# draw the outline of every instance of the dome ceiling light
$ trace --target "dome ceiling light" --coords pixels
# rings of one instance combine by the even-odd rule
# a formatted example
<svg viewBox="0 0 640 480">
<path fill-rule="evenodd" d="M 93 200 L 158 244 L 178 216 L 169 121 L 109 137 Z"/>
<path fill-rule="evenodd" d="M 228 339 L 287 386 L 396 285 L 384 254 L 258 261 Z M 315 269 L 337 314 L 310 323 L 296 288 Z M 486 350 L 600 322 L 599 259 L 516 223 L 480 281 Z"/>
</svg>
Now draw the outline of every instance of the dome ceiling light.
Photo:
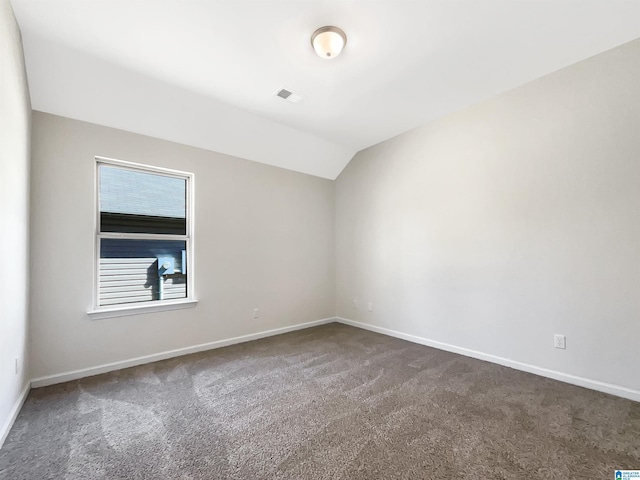
<svg viewBox="0 0 640 480">
<path fill-rule="evenodd" d="M 323 59 L 332 59 L 339 55 L 346 44 L 347 39 L 344 31 L 337 27 L 333 26 L 325 26 L 316 30 L 311 37 L 311 43 L 316 53 Z"/>
</svg>

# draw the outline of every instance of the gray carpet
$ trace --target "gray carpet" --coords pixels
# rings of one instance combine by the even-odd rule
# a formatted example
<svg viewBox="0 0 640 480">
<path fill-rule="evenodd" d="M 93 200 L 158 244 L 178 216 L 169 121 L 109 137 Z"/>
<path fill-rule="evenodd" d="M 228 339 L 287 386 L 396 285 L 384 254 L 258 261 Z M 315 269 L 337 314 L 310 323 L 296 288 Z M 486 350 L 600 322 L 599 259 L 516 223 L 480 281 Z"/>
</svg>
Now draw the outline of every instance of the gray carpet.
<svg viewBox="0 0 640 480">
<path fill-rule="evenodd" d="M 640 468 L 640 404 L 487 363 L 338 324 L 332 324 L 222 349 L 173 359 L 32 391 L 0 454 L 0 478 L 5 479 L 517 479 L 610 479 L 615 468 Z"/>
</svg>

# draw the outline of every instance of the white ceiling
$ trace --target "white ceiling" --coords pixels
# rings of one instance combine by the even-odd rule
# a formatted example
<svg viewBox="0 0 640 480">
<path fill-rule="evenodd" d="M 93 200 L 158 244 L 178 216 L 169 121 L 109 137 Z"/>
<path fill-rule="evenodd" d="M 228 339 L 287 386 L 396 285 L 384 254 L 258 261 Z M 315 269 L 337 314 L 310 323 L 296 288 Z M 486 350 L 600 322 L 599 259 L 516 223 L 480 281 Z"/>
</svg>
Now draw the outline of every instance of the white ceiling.
<svg viewBox="0 0 640 480">
<path fill-rule="evenodd" d="M 351 0 L 11 0 L 22 31 L 33 109 L 188 144 L 331 179 L 336 177 L 357 151 L 415 127 L 640 36 L 640 1 L 636 0 Z M 316 57 L 309 40 L 316 27 L 335 24 L 345 31 L 349 40 L 341 56 L 329 61 Z M 297 105 L 272 95 L 283 85 L 306 97 Z"/>
</svg>

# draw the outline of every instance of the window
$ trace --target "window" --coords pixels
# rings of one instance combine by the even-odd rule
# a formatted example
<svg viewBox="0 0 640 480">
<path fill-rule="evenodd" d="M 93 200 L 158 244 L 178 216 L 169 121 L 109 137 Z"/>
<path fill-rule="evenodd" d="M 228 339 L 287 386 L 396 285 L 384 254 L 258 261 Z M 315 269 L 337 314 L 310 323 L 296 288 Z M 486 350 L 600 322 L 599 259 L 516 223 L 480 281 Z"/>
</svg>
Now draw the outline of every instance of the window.
<svg viewBox="0 0 640 480">
<path fill-rule="evenodd" d="M 192 207 L 191 196 L 193 180 L 192 174 L 97 157 L 96 273 L 96 288 L 94 312 L 120 310 L 130 311 L 149 306 L 169 306 L 193 301 L 192 268 Z"/>
</svg>

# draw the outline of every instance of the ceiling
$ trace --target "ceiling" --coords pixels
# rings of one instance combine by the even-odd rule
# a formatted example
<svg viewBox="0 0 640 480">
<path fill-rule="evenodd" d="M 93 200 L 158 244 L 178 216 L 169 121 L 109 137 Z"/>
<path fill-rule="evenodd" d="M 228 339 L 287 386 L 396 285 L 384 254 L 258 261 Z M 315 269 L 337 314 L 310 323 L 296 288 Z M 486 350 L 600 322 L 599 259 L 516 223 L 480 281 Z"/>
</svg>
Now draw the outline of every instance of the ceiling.
<svg viewBox="0 0 640 480">
<path fill-rule="evenodd" d="M 334 180 L 357 151 L 603 51 L 640 37 L 640 0 L 287 0 L 11 0 L 22 32 L 33 109 L 191 145 Z M 339 25 L 349 38 L 344 52 L 332 61 L 316 57 L 309 40 L 314 30 L 323 25 Z M 296 105 L 273 95 L 282 85 L 305 97 Z"/>
</svg>

